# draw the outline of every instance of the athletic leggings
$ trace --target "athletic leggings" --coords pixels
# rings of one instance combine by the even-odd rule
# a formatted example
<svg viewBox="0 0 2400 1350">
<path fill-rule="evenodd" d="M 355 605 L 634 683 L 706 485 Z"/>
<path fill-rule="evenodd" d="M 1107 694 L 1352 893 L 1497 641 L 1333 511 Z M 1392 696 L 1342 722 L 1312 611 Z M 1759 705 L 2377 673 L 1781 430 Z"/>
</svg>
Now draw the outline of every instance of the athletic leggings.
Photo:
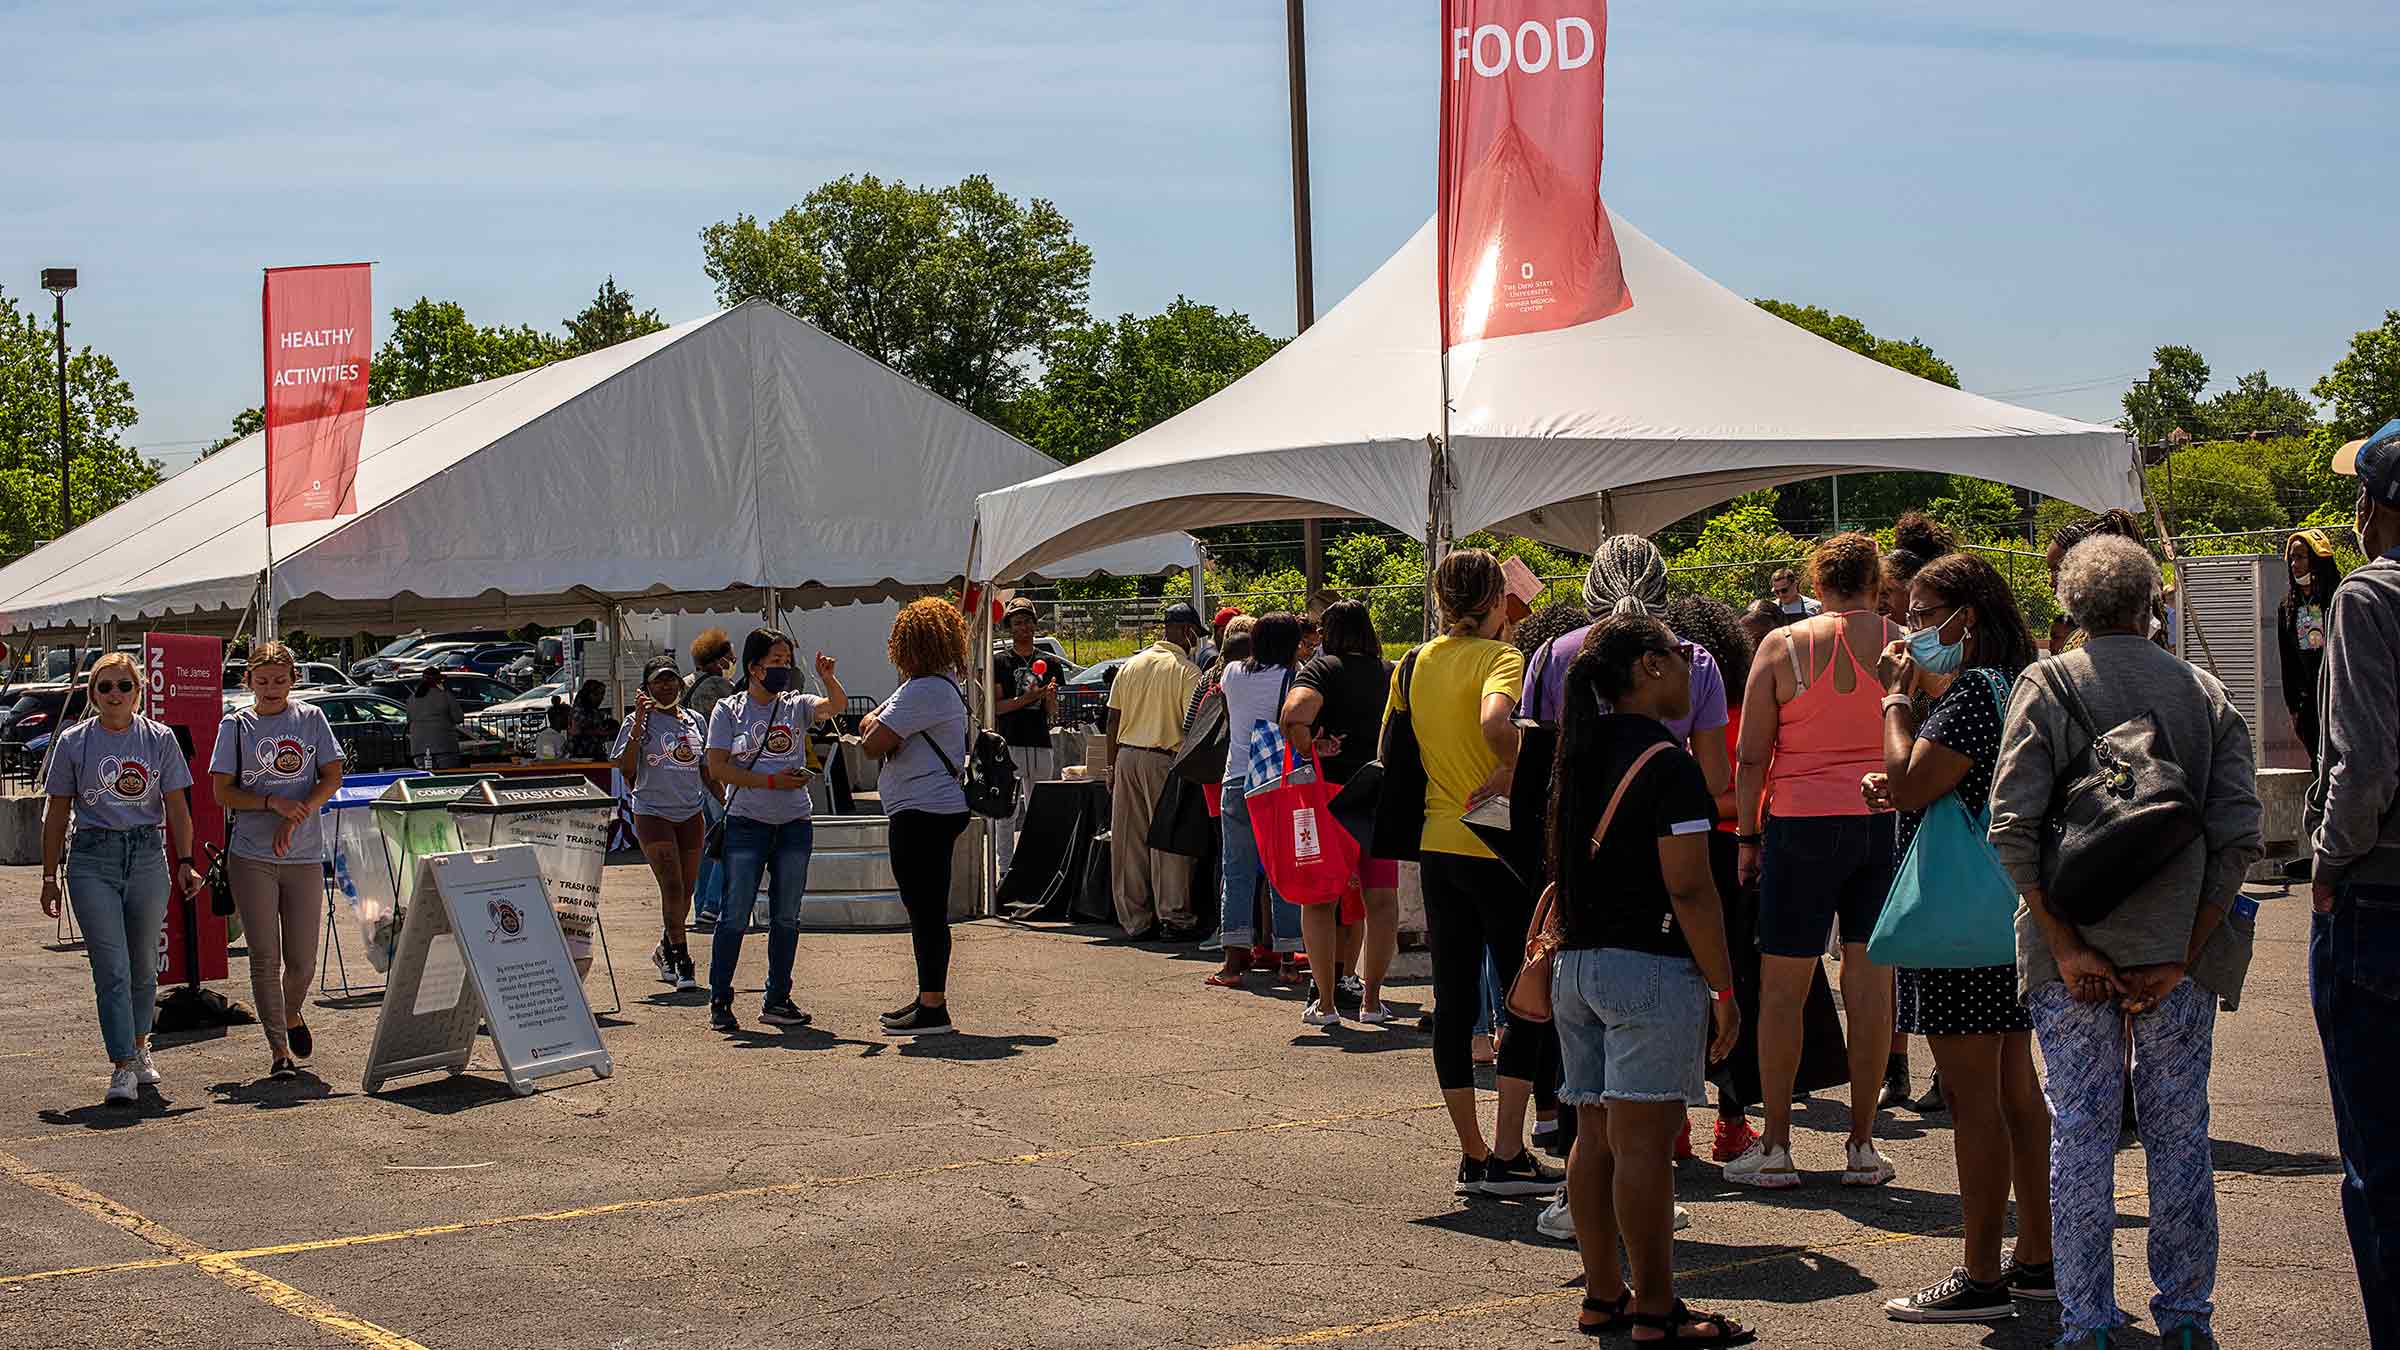
<svg viewBox="0 0 2400 1350">
<path fill-rule="evenodd" d="M 953 873 L 953 846 L 970 819 L 966 813 L 938 814 L 916 810 L 902 810 L 889 817 L 887 840 L 892 869 L 909 917 L 920 993 L 945 993 L 952 944 L 947 913 Z"/>
<path fill-rule="evenodd" d="M 1471 1041 L 1481 995 L 1484 962 L 1488 953 L 1503 1000 L 1522 962 L 1525 938 L 1535 903 L 1511 870 L 1498 860 L 1427 851 L 1420 862 L 1432 971 L 1434 1006 L 1433 1051 L 1438 1084 L 1445 1091 L 1474 1087 Z M 1504 1019 L 1496 1073 L 1501 1077 L 1532 1080 L 1551 1098 L 1557 1055 L 1553 1027 Z"/>
<path fill-rule="evenodd" d="M 228 860 L 228 873 L 242 922 L 257 1013 L 274 1059 L 289 1056 L 288 1027 L 300 1015 L 317 961 L 325 901 L 321 862 L 268 862 L 236 856 Z"/>
</svg>

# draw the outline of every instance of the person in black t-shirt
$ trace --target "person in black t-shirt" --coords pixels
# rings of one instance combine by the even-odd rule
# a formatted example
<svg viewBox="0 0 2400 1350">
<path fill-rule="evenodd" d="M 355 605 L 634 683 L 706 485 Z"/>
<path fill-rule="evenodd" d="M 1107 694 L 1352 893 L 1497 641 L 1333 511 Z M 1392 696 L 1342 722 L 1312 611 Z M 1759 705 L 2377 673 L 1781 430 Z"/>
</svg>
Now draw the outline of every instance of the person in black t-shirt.
<svg viewBox="0 0 2400 1350">
<path fill-rule="evenodd" d="M 1058 671 L 1035 642 L 1039 611 L 1033 600 L 1020 596 L 1009 601 L 1003 614 L 1011 644 L 994 654 L 995 722 L 1016 764 L 1021 788 L 1013 817 L 995 830 L 996 876 L 1004 876 L 1012 862 L 1017 832 L 1021 830 L 1034 783 L 1055 778 L 1050 728 L 1057 704 Z M 1045 668 L 1040 673 L 1033 670 L 1037 662 Z"/>
<path fill-rule="evenodd" d="M 1323 651 L 1300 667 L 1279 716 L 1282 728 L 1296 754 L 1319 753 L 1326 780 L 1340 785 L 1376 758 L 1383 712 L 1388 700 L 1392 666 L 1385 658 L 1366 604 L 1344 599 L 1327 607 L 1322 617 Z M 1393 1019 L 1381 1000 L 1381 985 L 1397 950 L 1398 902 L 1398 863 L 1367 856 L 1363 837 L 1357 875 L 1364 907 L 1360 916 L 1341 915 L 1339 995 L 1358 997 L 1358 1021 L 1378 1026 Z M 1361 822 L 1336 822 L 1355 834 Z"/>
<path fill-rule="evenodd" d="M 1579 1114 L 1568 1175 L 1570 1206 L 1587 1279 L 1578 1328 L 1587 1334 L 1634 1329 L 1656 1331 L 1677 1344 L 1738 1344 L 1751 1334 L 1721 1315 L 1690 1310 L 1675 1299 L 1672 1287 L 1672 1146 L 1689 1104 L 1703 1099 L 1705 1063 L 1730 1054 L 1741 1030 L 1723 916 L 1708 853 L 1716 806 L 1700 768 L 1664 724 L 1690 713 L 1689 665 L 1675 636 L 1647 616 L 1619 616 L 1595 627 L 1569 671 L 1553 784 L 1550 857 L 1559 941 L 1553 1008 L 1566 1072 L 1560 1099 Z M 1621 1236 L 1631 1270 L 1618 1267 Z"/>
</svg>

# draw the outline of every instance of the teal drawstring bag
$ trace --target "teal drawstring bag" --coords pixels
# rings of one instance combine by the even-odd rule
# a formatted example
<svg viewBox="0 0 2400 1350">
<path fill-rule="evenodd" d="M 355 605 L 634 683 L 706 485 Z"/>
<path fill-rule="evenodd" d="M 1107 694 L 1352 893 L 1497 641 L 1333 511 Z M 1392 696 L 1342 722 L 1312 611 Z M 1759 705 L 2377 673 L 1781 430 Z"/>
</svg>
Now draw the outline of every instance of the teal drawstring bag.
<svg viewBox="0 0 2400 1350">
<path fill-rule="evenodd" d="M 2016 887 L 1988 842 L 1988 809 L 1971 811 L 1954 790 L 1930 804 L 1902 861 L 1868 945 L 1868 957 L 1878 964 L 1925 969 L 1961 969 L 2016 964 L 2015 916 L 2019 898 Z M 1987 676 L 2005 722 L 2006 694 L 1998 679 Z"/>
</svg>

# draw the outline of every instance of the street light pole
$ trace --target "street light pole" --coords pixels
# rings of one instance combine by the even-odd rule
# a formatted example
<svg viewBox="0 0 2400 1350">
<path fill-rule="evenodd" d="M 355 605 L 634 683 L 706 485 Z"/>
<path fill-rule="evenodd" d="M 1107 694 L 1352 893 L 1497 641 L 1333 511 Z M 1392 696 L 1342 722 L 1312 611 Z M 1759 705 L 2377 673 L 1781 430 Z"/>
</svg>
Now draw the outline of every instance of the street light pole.
<svg viewBox="0 0 2400 1350">
<path fill-rule="evenodd" d="M 41 274 L 41 286 L 53 295 L 55 304 L 54 322 L 57 366 L 57 394 L 59 505 L 58 537 L 63 537 L 73 526 L 69 490 L 70 457 L 67 354 L 64 296 L 77 285 L 77 271 L 71 268 L 45 268 Z"/>
<path fill-rule="evenodd" d="M 1304 0 L 1287 0 L 1287 57 L 1290 111 L 1297 333 L 1306 333 L 1316 316 L 1313 294 L 1313 238 L 1309 161 Z M 1312 516 L 1303 522 L 1304 609 L 1314 605 L 1323 584 L 1323 538 L 1320 520 Z"/>
</svg>

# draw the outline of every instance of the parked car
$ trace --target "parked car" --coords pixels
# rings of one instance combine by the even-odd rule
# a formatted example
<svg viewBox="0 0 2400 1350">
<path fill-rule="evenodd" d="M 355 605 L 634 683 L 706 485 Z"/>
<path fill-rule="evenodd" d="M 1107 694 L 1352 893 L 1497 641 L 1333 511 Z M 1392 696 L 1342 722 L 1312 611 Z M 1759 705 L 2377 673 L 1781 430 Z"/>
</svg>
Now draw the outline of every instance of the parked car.
<svg viewBox="0 0 2400 1350">
<path fill-rule="evenodd" d="M 350 686 L 351 680 L 339 666 L 324 662 L 302 662 L 295 667 L 295 688 L 334 688 Z M 247 661 L 233 660 L 224 664 L 223 687 L 227 690 L 239 690 L 243 688 L 248 666 Z"/>
<path fill-rule="evenodd" d="M 491 676 L 468 671 L 447 671 L 445 675 L 445 686 L 465 711 L 470 715 L 496 704 L 513 701 L 521 697 L 520 692 Z M 415 688 L 415 679 L 380 680 L 366 688 L 405 705 Z"/>
<path fill-rule="evenodd" d="M 1084 669 L 1065 654 L 1062 646 L 1054 636 L 1038 636 L 1034 640 L 1038 658 L 1048 661 L 1049 676 L 1063 682 L 1070 681 Z M 1014 649 L 1010 641 L 994 641 L 992 648 L 995 657 Z"/>
<path fill-rule="evenodd" d="M 485 675 L 494 675 L 510 662 L 534 651 L 532 644 L 517 642 L 482 644 L 469 649 L 445 651 L 430 663 L 446 670 L 469 671 Z"/>
<path fill-rule="evenodd" d="M 365 684 L 391 676 L 393 663 L 404 657 L 422 657 L 423 648 L 442 643 L 478 643 L 505 640 L 508 634 L 497 630 L 472 630 L 459 632 L 439 633 L 417 632 L 398 638 L 352 665 L 349 674 L 356 683 Z"/>
<path fill-rule="evenodd" d="M 293 699 L 316 706 L 325 713 L 338 743 L 342 746 L 347 770 L 373 772 L 410 767 L 406 706 L 367 688 L 296 691 Z M 508 748 L 503 741 L 470 725 L 461 732 L 461 752 L 468 763 L 507 758 Z"/>
<path fill-rule="evenodd" d="M 0 712 L 0 770 L 19 772 L 31 771 L 38 762 L 39 752 L 28 744 L 38 738 L 45 739 L 57 730 L 61 712 L 66 705 L 71 686 L 63 681 L 17 685 L 13 691 L 17 697 Z"/>
<path fill-rule="evenodd" d="M 545 729 L 548 705 L 552 697 L 566 697 L 566 686 L 558 681 L 536 686 L 506 702 L 497 703 L 470 714 L 467 720 L 470 727 L 503 740 L 513 753 L 530 754 L 535 738 Z"/>
<path fill-rule="evenodd" d="M 1113 658 L 1084 668 L 1065 681 L 1060 689 L 1059 724 L 1068 727 L 1086 726 L 1096 728 L 1104 727 L 1109 693 L 1119 670 L 1129 658 Z"/>
</svg>

